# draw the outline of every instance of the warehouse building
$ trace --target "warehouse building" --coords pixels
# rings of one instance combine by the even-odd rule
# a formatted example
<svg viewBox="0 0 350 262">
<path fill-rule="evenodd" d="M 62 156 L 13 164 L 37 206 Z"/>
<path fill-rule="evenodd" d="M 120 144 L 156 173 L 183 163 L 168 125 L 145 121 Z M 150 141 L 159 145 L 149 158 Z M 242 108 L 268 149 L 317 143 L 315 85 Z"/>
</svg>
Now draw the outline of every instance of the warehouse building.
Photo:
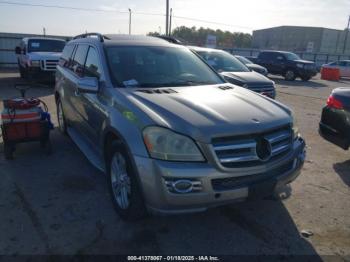
<svg viewBox="0 0 350 262">
<path fill-rule="evenodd" d="M 258 49 L 266 49 L 313 53 L 342 54 L 350 54 L 350 32 L 348 38 L 346 35 L 346 30 L 340 30 L 317 27 L 286 26 L 285 26 L 280 26 L 278 27 L 270 28 L 253 31 L 252 47 Z M 345 46 L 345 53 L 344 50 L 344 42 L 347 37 L 347 40 Z"/>
</svg>

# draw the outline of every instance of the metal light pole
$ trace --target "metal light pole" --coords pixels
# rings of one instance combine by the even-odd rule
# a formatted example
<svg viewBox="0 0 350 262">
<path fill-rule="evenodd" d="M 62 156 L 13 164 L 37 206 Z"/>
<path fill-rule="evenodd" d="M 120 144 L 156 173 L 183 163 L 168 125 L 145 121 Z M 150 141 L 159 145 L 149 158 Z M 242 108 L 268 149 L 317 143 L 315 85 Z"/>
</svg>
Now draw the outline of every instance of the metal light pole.
<svg viewBox="0 0 350 262">
<path fill-rule="evenodd" d="M 343 50 L 343 54 L 345 53 L 346 49 L 347 42 L 349 30 L 350 30 L 349 25 L 350 27 L 350 17 L 349 15 L 347 27 L 345 32 L 345 36 Z"/>
<path fill-rule="evenodd" d="M 166 24 L 165 29 L 166 27 L 165 31 L 165 35 L 168 35 L 169 33 L 169 0 L 166 0 Z"/>
<path fill-rule="evenodd" d="M 131 35 L 131 16 L 132 12 L 130 8 L 128 9 L 129 11 L 129 35 Z"/>
<path fill-rule="evenodd" d="M 172 8 L 170 8 L 170 13 L 169 26 L 169 30 L 168 35 L 171 36 L 172 30 Z"/>
<path fill-rule="evenodd" d="M 47 28 L 43 27 L 43 35 L 46 36 L 46 29 Z"/>
</svg>

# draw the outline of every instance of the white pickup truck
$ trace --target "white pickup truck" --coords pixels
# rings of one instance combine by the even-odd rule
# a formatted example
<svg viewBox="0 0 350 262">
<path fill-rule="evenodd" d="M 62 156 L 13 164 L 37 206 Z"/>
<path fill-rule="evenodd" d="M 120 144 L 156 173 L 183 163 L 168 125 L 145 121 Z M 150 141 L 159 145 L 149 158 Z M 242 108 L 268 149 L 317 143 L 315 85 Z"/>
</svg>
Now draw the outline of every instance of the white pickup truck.
<svg viewBox="0 0 350 262">
<path fill-rule="evenodd" d="M 59 60 L 62 51 L 66 43 L 66 41 L 59 39 L 54 38 L 38 37 L 31 37 L 27 38 L 23 38 L 20 43 L 15 49 L 15 52 L 17 56 L 19 70 L 22 78 L 34 79 L 45 78 L 53 78 L 56 70 L 56 66 Z"/>
</svg>

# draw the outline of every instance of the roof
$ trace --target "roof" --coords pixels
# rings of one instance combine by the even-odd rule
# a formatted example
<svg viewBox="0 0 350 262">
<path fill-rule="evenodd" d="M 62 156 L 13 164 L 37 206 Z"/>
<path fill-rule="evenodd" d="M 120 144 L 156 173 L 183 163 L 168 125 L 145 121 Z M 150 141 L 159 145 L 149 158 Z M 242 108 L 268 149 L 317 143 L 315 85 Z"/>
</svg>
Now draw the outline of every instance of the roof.
<svg viewBox="0 0 350 262">
<path fill-rule="evenodd" d="M 33 40 L 31 39 L 40 40 L 56 40 L 65 42 L 65 40 L 63 39 L 58 38 L 42 37 L 38 37 L 32 36 L 34 37 L 27 37 L 23 38 L 24 41 Z"/>
<path fill-rule="evenodd" d="M 120 34 L 116 35 L 107 34 L 109 35 L 104 35 L 104 39 L 103 44 L 106 46 L 116 46 L 120 45 L 135 46 L 146 46 L 178 46 L 167 41 L 156 37 L 147 36 L 139 35 L 124 35 Z M 93 43 L 100 42 L 100 40 L 98 37 L 87 37 L 83 38 L 80 38 L 74 39 L 70 42 L 77 42 L 81 43 L 83 42 L 88 43 L 95 42 Z"/>
<path fill-rule="evenodd" d="M 214 52 L 212 51 L 219 52 L 224 52 L 224 51 L 217 49 L 203 47 L 193 46 L 186 46 L 190 49 L 198 52 Z"/>
<path fill-rule="evenodd" d="M 284 25 L 282 26 L 272 27 L 268 28 L 253 30 L 253 32 L 269 30 L 282 29 L 298 29 L 303 30 L 307 29 L 322 30 L 327 30 L 344 31 L 340 29 L 328 28 L 324 27 L 320 27 L 302 26 L 296 26 L 288 25 Z"/>
</svg>

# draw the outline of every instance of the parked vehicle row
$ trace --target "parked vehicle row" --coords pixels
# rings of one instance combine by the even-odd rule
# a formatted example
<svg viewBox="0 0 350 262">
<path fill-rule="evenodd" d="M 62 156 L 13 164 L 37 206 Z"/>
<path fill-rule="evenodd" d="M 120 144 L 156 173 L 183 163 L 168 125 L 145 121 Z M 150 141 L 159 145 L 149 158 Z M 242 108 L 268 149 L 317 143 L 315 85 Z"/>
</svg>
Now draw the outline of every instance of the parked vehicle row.
<svg viewBox="0 0 350 262">
<path fill-rule="evenodd" d="M 260 65 L 254 63 L 247 58 L 242 56 L 236 55 L 235 56 L 238 60 L 244 64 L 250 69 L 263 75 L 266 76 L 268 75 L 268 72 L 266 68 Z"/>
<path fill-rule="evenodd" d="M 211 207 L 273 194 L 274 190 L 292 182 L 299 174 L 305 160 L 305 143 L 298 132 L 291 110 L 279 102 L 227 82 L 214 69 L 216 65 L 209 66 L 210 58 L 206 61 L 187 47 L 151 37 L 131 36 L 115 36 L 108 38 L 98 34 L 83 34 L 66 44 L 57 67 L 55 93 L 59 126 L 61 131 L 68 134 L 92 163 L 107 174 L 112 200 L 119 215 L 126 220 L 138 219 L 148 212 L 175 213 L 202 211 Z M 232 61 L 228 61 L 228 71 L 232 73 Z"/>
</svg>

